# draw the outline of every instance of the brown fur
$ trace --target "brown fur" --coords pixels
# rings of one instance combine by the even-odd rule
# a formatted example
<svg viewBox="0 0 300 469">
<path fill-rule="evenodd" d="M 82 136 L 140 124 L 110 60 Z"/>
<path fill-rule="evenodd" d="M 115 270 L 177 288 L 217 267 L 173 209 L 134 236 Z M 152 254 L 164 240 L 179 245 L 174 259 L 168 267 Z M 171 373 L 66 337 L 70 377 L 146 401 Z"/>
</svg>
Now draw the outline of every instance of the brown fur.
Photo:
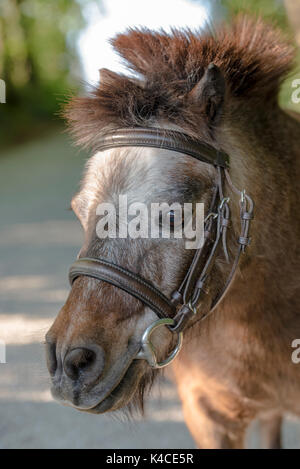
<svg viewBox="0 0 300 469">
<path fill-rule="evenodd" d="M 146 31 L 131 31 L 114 39 L 114 45 L 140 75 L 140 79 L 132 79 L 105 71 L 99 87 L 90 98 L 74 98 L 67 109 L 66 114 L 79 143 L 97 147 L 97 136 L 108 127 L 148 125 L 174 126 L 225 150 L 230 156 L 230 174 L 235 185 L 246 190 L 255 199 L 256 207 L 251 246 L 242 258 L 236 278 L 222 303 L 208 320 L 193 327 L 185 334 L 184 346 L 173 368 L 187 424 L 199 447 L 212 448 L 242 448 L 246 428 L 255 417 L 260 417 L 271 434 L 267 439 L 269 447 L 279 443 L 278 431 L 281 415 L 289 411 L 299 415 L 300 368 L 291 361 L 291 340 L 300 337 L 299 302 L 299 238 L 300 226 L 299 197 L 300 189 L 299 146 L 300 124 L 277 107 L 279 85 L 292 67 L 294 52 L 290 44 L 284 41 L 279 33 L 261 22 L 239 17 L 231 27 L 220 27 L 215 32 L 196 35 L 189 32 L 175 32 L 171 35 Z M 81 278 L 75 282 L 69 298 L 50 331 L 48 338 L 62 349 L 92 340 L 103 345 L 107 356 L 107 369 L 123 354 L 142 316 L 135 300 L 109 286 L 99 286 L 97 282 Z M 173 243 L 129 242 L 98 243 L 92 234 L 95 227 L 94 204 L 89 213 L 83 254 L 108 256 L 112 260 L 144 276 L 168 295 L 181 280 L 192 255 Z M 154 179 L 153 189 L 155 196 L 171 195 L 193 177 L 199 184 L 193 184 L 190 190 L 196 199 L 207 202 L 210 196 L 211 175 L 202 164 L 184 156 L 174 156 L 173 170 L 164 169 L 166 180 Z M 221 119 L 211 131 L 204 115 L 199 114 L 196 101 L 191 100 L 190 93 L 211 61 L 219 66 L 225 76 L 227 92 Z M 201 307 L 205 310 L 218 289 L 225 283 L 229 268 L 220 254 L 212 274 L 208 292 Z M 136 381 L 129 381 L 126 393 L 142 406 L 144 385 L 151 382 L 153 377 L 145 365 Z M 239 226 L 238 198 L 226 186 L 226 192 L 231 198 L 232 222 L 230 244 L 231 252 L 235 249 Z M 124 159 L 114 166 L 110 181 L 119 180 L 117 191 L 121 191 L 120 182 L 130 176 L 131 152 L 122 154 Z M 170 339 L 164 335 L 158 341 L 162 356 L 170 345 Z M 109 193 L 94 189 L 95 203 L 107 198 Z M 101 171 L 86 177 L 102 184 L 104 177 Z M 86 180 L 80 195 L 81 205 L 90 192 L 85 190 Z M 142 180 L 146 183 L 152 174 L 149 167 Z M 134 185 L 141 183 L 138 177 L 130 183 Z M 77 215 L 82 218 L 82 206 Z M 156 165 L 162 164 L 157 155 Z M 129 403 L 124 395 L 123 405 Z M 106 179 L 106 188 L 112 187 Z M 161 185 L 168 181 L 167 189 Z M 134 397 L 129 388 L 135 390 Z"/>
<path fill-rule="evenodd" d="M 90 97 L 72 99 L 65 111 L 71 129 L 79 144 L 97 148 L 97 134 L 108 125 L 118 126 L 139 126 L 148 125 L 155 121 L 174 123 L 197 137 L 201 126 L 201 116 L 193 101 L 189 97 L 189 93 L 202 77 L 207 66 L 212 62 L 220 68 L 224 75 L 231 96 L 242 101 L 244 106 L 249 101 L 261 100 L 271 106 L 276 100 L 280 85 L 292 68 L 295 54 L 294 48 L 279 32 L 261 21 L 241 16 L 230 27 L 226 25 L 217 27 L 215 32 L 196 33 L 174 30 L 172 34 L 153 32 L 145 29 L 139 30 L 131 30 L 125 34 L 118 35 L 111 43 L 126 61 L 131 69 L 140 76 L 137 80 L 106 70 L 102 70 L 100 86 L 93 91 Z"/>
</svg>

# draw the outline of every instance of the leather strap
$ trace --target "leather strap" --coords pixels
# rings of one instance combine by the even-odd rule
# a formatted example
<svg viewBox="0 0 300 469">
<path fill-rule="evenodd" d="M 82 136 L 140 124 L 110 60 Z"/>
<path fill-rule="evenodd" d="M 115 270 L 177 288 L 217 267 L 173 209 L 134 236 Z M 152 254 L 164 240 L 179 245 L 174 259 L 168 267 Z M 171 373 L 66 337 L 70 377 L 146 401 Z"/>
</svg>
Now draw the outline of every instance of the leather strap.
<svg viewBox="0 0 300 469">
<path fill-rule="evenodd" d="M 125 291 L 141 301 L 148 306 L 161 318 L 171 318 L 175 316 L 176 312 L 176 307 L 172 303 L 165 295 L 143 278 L 127 270 L 122 267 L 103 259 L 81 258 L 72 264 L 69 273 L 69 279 L 71 286 L 78 276 L 88 276 L 111 284 Z"/>
<path fill-rule="evenodd" d="M 173 131 L 169 131 L 162 129 L 135 128 L 131 129 L 126 128 L 110 131 L 105 134 L 97 141 L 96 148 L 99 152 L 110 148 L 131 146 L 152 147 L 163 149 L 170 150 L 191 156 L 201 161 L 215 166 L 219 166 L 223 168 L 227 168 L 229 164 L 229 157 L 225 152 L 219 151 L 208 145 L 181 132 Z"/>
<path fill-rule="evenodd" d="M 182 306 L 175 316 L 175 325 L 169 329 L 177 333 L 191 327 L 196 323 L 205 319 L 212 314 L 225 296 L 234 280 L 241 254 L 245 251 L 246 246 L 250 245 L 251 239 L 249 236 L 250 222 L 253 218 L 254 203 L 251 198 L 243 191 L 239 191 L 233 184 L 227 170 L 224 171 L 226 179 L 229 185 L 230 189 L 241 197 L 240 204 L 241 234 L 237 240 L 238 246 L 229 275 L 222 290 L 212 302 L 210 309 L 206 314 L 198 315 L 197 307 L 204 291 L 204 287 L 206 283 L 215 260 L 218 246 L 220 243 L 222 233 L 223 252 L 229 263 L 229 258 L 226 243 L 226 235 L 229 218 L 228 198 L 224 198 L 222 183 L 222 170 L 218 167 L 218 190 L 221 202 L 218 211 L 216 236 L 213 246 L 208 256 L 205 266 L 202 271 L 197 282 L 195 283 L 194 290 L 188 299 L 185 294 L 180 295 L 175 291 L 175 298 L 182 297 Z M 193 262 L 180 288 L 187 288 L 186 286 L 190 281 L 191 274 L 190 271 L 193 270 Z M 197 256 L 196 264 L 202 256 L 202 251 L 194 255 Z M 197 316 L 195 320 L 192 320 L 193 316 Z"/>
</svg>

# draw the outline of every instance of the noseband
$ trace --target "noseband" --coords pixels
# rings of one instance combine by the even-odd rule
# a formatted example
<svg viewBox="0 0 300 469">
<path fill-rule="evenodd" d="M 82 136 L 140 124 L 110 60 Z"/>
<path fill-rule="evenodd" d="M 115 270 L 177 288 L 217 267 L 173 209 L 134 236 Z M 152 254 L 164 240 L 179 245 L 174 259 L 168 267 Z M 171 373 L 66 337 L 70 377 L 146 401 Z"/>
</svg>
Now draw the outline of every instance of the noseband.
<svg viewBox="0 0 300 469">
<path fill-rule="evenodd" d="M 175 151 L 189 156 L 216 167 L 216 181 L 209 210 L 204 222 L 204 243 L 202 247 L 196 250 L 193 259 L 185 276 L 180 286 L 172 295 L 170 299 L 148 281 L 128 270 L 105 259 L 81 258 L 74 262 L 69 271 L 69 278 L 71 286 L 79 276 L 91 277 L 111 284 L 132 295 L 155 312 L 159 319 L 150 325 L 143 334 L 141 341 L 141 348 L 135 358 L 147 360 L 150 366 L 154 368 L 161 368 L 169 364 L 176 356 L 180 350 L 182 343 L 184 329 L 212 313 L 226 293 L 234 277 L 241 254 L 250 242 L 249 234 L 250 222 L 253 217 L 253 200 L 243 191 L 238 191 L 232 183 L 228 172 L 229 164 L 229 158 L 227 154 L 212 147 L 181 132 L 167 131 L 162 129 L 132 128 L 113 131 L 105 134 L 100 141 L 97 147 L 98 151 L 119 147 L 152 147 Z M 237 249 L 227 281 L 222 291 L 213 301 L 208 313 L 201 315 L 198 309 L 219 250 L 219 246 L 223 246 L 224 255 L 228 263 L 230 262 L 226 242 L 226 236 L 230 218 L 229 198 L 224 196 L 223 188 L 225 178 L 232 191 L 240 195 L 240 214 L 241 228 L 240 235 L 237 241 Z M 169 330 L 177 336 L 177 344 L 169 356 L 162 362 L 157 361 L 155 349 L 151 341 L 151 335 L 158 327 L 167 326 Z"/>
</svg>

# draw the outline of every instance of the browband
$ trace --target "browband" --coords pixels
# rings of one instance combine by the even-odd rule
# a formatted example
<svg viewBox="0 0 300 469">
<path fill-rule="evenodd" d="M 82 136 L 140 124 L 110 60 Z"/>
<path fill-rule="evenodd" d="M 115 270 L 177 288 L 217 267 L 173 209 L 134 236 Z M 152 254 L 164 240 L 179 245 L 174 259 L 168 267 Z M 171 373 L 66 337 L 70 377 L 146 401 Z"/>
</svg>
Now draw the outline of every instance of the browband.
<svg viewBox="0 0 300 469">
<path fill-rule="evenodd" d="M 118 129 L 107 132 L 97 141 L 96 147 L 99 152 L 110 148 L 131 146 L 150 147 L 165 149 L 189 155 L 203 162 L 224 168 L 229 167 L 229 157 L 225 152 L 217 150 L 210 146 L 181 132 L 157 128 L 153 129 L 145 128 L 127 128 L 123 129 Z"/>
</svg>

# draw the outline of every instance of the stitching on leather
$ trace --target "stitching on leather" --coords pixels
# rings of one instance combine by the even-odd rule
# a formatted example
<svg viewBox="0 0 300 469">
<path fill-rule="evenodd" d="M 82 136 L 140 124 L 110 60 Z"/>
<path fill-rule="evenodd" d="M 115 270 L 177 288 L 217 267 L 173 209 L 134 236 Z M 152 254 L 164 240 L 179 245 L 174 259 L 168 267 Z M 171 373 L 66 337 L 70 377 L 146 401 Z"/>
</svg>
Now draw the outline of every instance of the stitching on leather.
<svg viewBox="0 0 300 469">
<path fill-rule="evenodd" d="M 129 143 L 125 138 L 122 142 L 120 138 L 120 140 L 115 142 L 103 142 L 103 144 L 99 146 L 99 149 L 107 149 L 111 147 L 119 147 L 128 145 L 129 146 L 150 146 L 155 148 L 171 150 L 181 153 L 184 153 L 206 163 L 211 164 L 216 164 L 216 158 L 207 155 L 203 155 L 198 152 L 190 146 L 186 145 L 186 147 L 180 144 L 179 141 L 175 146 L 175 142 L 161 145 L 159 145 L 151 140 L 141 139 L 133 140 L 132 138 Z"/>
<path fill-rule="evenodd" d="M 174 131 L 171 133 L 164 133 L 159 129 L 136 129 L 135 131 L 126 129 L 117 129 L 103 135 L 97 146 L 99 150 L 119 146 L 125 146 L 126 144 L 129 146 L 148 146 L 173 150 L 184 153 L 211 164 L 221 164 L 220 159 L 222 159 L 222 166 L 226 167 L 228 155 L 222 151 L 217 150 L 204 142 L 195 139 L 189 135 Z M 158 141 L 163 138 L 163 141 Z"/>
<path fill-rule="evenodd" d="M 150 297 L 142 292 L 141 290 L 137 289 L 129 293 L 126 289 L 126 287 L 128 288 L 124 282 L 119 280 L 119 278 L 117 281 L 111 276 L 109 274 L 104 276 L 100 279 L 98 275 L 94 277 L 93 273 L 95 272 L 90 272 L 86 273 L 85 271 L 81 271 L 80 273 L 79 269 L 76 273 L 77 275 L 73 277 L 73 281 L 79 276 L 81 275 L 88 276 L 98 279 L 98 280 L 107 281 L 108 278 L 112 281 L 108 283 L 110 283 L 117 287 L 119 285 L 123 286 L 124 290 L 128 293 L 134 296 L 135 296 L 136 292 L 139 293 L 140 297 L 139 300 L 142 301 L 141 298 L 142 298 L 147 300 L 150 307 L 158 311 L 162 314 L 163 317 L 167 317 L 164 311 L 158 304 L 153 302 Z M 95 275 L 97 274 L 96 272 Z"/>
<path fill-rule="evenodd" d="M 91 261 L 96 263 L 97 264 L 101 264 L 101 263 L 107 266 L 112 267 L 121 272 L 124 273 L 133 279 L 150 289 L 153 293 L 157 294 L 160 298 L 172 307 L 172 304 L 165 295 L 158 290 L 153 286 L 141 278 L 124 268 L 120 266 L 118 266 L 103 259 L 98 259 L 90 258 L 86 261 Z M 82 259 L 83 262 L 86 259 Z"/>
</svg>

